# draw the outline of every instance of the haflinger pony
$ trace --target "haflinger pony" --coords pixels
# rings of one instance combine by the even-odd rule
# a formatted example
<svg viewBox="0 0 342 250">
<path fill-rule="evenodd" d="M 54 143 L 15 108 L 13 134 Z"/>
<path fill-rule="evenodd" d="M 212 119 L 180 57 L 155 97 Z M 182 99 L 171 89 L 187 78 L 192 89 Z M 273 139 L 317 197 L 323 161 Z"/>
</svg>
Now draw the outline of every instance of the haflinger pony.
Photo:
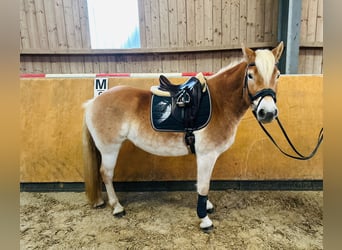
<svg viewBox="0 0 342 250">
<path fill-rule="evenodd" d="M 197 166 L 197 191 L 198 195 L 197 214 L 200 219 L 200 227 L 204 232 L 213 229 L 213 224 L 207 213 L 213 211 L 213 205 L 208 198 L 211 175 L 217 158 L 233 144 L 238 126 L 249 106 L 259 122 L 268 123 L 277 117 L 278 111 L 276 104 L 277 81 L 280 75 L 277 65 L 284 48 L 282 41 L 273 50 L 265 49 L 252 50 L 243 46 L 243 60 L 233 66 L 228 66 L 205 80 L 211 96 L 211 115 L 210 122 L 204 127 L 194 132 L 196 140 L 195 146 Z M 114 170 L 121 145 L 125 140 L 129 140 L 136 146 L 151 154 L 162 156 L 181 156 L 189 154 L 189 147 L 185 144 L 183 133 L 171 132 L 156 132 L 151 125 L 150 116 L 152 95 L 150 91 L 135 88 L 128 86 L 116 86 L 106 91 L 100 95 L 84 104 L 85 114 L 83 127 L 84 169 L 86 193 L 90 204 L 94 207 L 104 207 L 105 203 L 102 196 L 102 181 L 104 182 L 108 196 L 108 202 L 113 208 L 113 215 L 119 217 L 125 214 L 125 210 L 119 202 L 113 187 Z"/>
</svg>

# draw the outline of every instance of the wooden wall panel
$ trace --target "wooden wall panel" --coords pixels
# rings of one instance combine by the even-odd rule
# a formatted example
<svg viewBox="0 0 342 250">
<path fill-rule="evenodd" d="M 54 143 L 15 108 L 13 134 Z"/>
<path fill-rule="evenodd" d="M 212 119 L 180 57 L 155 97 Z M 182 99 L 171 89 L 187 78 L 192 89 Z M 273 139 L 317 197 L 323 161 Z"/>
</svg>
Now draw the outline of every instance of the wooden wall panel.
<svg viewBox="0 0 342 250">
<path fill-rule="evenodd" d="M 301 30 L 301 44 L 319 43 L 323 43 L 323 0 L 302 0 L 302 7 Z"/>
<path fill-rule="evenodd" d="M 30 47 L 33 48 L 39 48 L 41 47 L 38 30 L 40 30 L 40 26 L 39 28 L 38 25 L 36 17 L 35 2 L 33 1 L 24 1 L 24 7 L 26 15 L 26 19 L 28 30 L 29 37 L 30 43 Z"/>
<path fill-rule="evenodd" d="M 323 50 L 319 48 L 302 48 L 300 51 L 299 64 L 299 68 L 298 73 L 303 74 L 322 74 L 323 72 Z"/>
<path fill-rule="evenodd" d="M 240 51 L 235 49 L 242 44 L 264 47 L 276 45 L 277 33 L 278 0 L 258 0 L 254 1 L 236 0 L 139 0 L 139 17 L 142 49 L 151 49 L 151 54 L 114 54 L 110 52 L 106 54 L 90 54 L 90 40 L 87 4 L 87 0 L 21 0 L 20 7 L 21 63 L 20 68 L 21 73 L 81 73 L 124 72 L 157 72 L 212 71 L 217 71 L 226 64 L 226 56 L 233 56 Z M 300 62 L 299 73 L 322 73 L 323 27 L 323 0 L 303 0 L 302 9 Z M 163 52 L 163 49 L 176 51 L 171 53 Z M 214 48 L 218 51 L 205 51 Z M 36 52 L 44 51 L 44 55 Z M 74 51 L 84 51 L 79 54 Z"/>
<path fill-rule="evenodd" d="M 21 79 L 20 84 L 21 145 L 20 164 L 20 182 L 78 182 L 83 181 L 83 169 L 81 133 L 83 116 L 82 103 L 93 96 L 93 79 Z M 239 127 L 235 142 L 231 148 L 218 159 L 213 174 L 213 180 L 266 180 L 323 179 L 323 153 L 321 147 L 315 157 L 307 161 L 298 161 L 283 156 L 270 141 L 260 128 L 250 111 L 248 110 Z M 323 125 L 323 97 L 323 76 L 288 76 L 284 75 L 280 79 L 278 97 L 279 116 L 289 135 L 298 149 L 305 154 L 310 152 L 315 144 L 319 130 Z M 196 168 L 194 156 L 190 155 L 183 157 L 159 157 L 148 154 L 127 142 L 121 150 L 115 176 L 115 181 L 147 181 L 170 180 L 196 180 Z M 129 78 L 109 78 L 109 86 L 126 85 L 147 89 L 152 85 L 158 84 L 158 79 L 143 78 L 139 79 Z M 267 125 L 276 140 L 286 151 L 290 150 L 275 123 Z M 174 78 L 173 82 L 181 82 L 186 80 L 181 78 Z"/>
<path fill-rule="evenodd" d="M 264 36 L 265 24 L 276 24 L 274 17 L 278 14 L 277 1 L 270 2 L 265 0 L 250 1 L 242 0 L 188 0 L 184 1 L 178 0 L 173 1 L 163 0 L 138 0 L 139 8 L 141 40 L 142 48 L 164 48 L 175 47 L 180 48 L 198 46 L 209 46 L 228 47 L 232 45 L 240 45 L 242 41 L 251 43 L 260 42 L 275 42 L 277 31 L 277 26 L 267 25 L 268 36 Z M 21 0 L 20 24 L 22 40 L 29 39 L 31 43 L 21 42 L 21 49 L 51 49 L 51 51 L 64 51 L 71 48 L 90 48 L 89 24 L 88 24 L 86 0 L 37 0 L 27 1 Z M 248 33 L 248 39 L 245 38 Z"/>
<path fill-rule="evenodd" d="M 21 49 L 41 49 L 55 51 L 59 49 L 80 48 L 90 49 L 90 43 L 89 28 L 87 8 L 87 0 L 30 0 L 32 1 L 22 0 L 20 4 L 20 19 Z"/>
<path fill-rule="evenodd" d="M 303 0 L 302 3 L 301 33 L 301 46 L 299 58 L 299 68 L 298 73 L 307 74 L 319 74 L 323 73 L 323 0 Z"/>
<path fill-rule="evenodd" d="M 240 45 L 242 41 L 251 43 L 269 41 L 275 41 L 277 33 L 277 27 L 278 1 L 272 1 L 260 0 L 256 1 L 234 0 L 202 0 L 172 1 L 162 0 L 155 2 L 151 0 L 145 0 L 140 5 L 140 11 L 144 24 L 139 27 L 145 28 L 144 32 L 149 35 L 142 35 L 142 41 L 143 47 L 149 47 L 158 48 L 158 42 L 154 43 L 153 41 L 160 41 L 160 47 L 183 47 L 190 46 L 199 47 L 216 45 L 217 46 L 228 47 L 232 45 Z M 264 35 L 266 22 L 268 24 L 267 28 L 268 36 Z M 246 34 L 250 35 L 248 40 Z M 157 8 L 159 3 L 159 13 Z M 246 24 L 247 17 L 249 19 Z"/>
<path fill-rule="evenodd" d="M 19 21 L 20 23 L 20 48 L 30 48 L 29 34 L 29 30 L 28 23 L 26 19 L 26 15 L 25 0 L 21 0 L 20 3 L 20 13 L 19 11 L 20 17 Z"/>
<path fill-rule="evenodd" d="M 44 9 L 44 11 L 46 20 L 47 30 L 47 34 L 49 45 L 49 49 L 55 48 L 59 48 L 59 42 L 57 33 L 57 29 L 64 29 L 64 27 L 59 27 L 57 26 L 55 10 L 54 5 L 53 6 L 54 1 L 49 1 L 49 3 L 48 4 L 45 0 Z M 25 48 L 26 47 L 22 48 L 25 49 Z"/>
<path fill-rule="evenodd" d="M 25 73 L 109 73 L 118 72 L 122 73 L 126 72 L 133 73 L 146 73 L 191 72 L 215 72 L 232 62 L 238 61 L 242 59 L 242 54 L 241 50 L 232 50 L 234 51 L 219 52 L 221 51 L 211 52 L 189 53 L 170 53 L 158 55 L 147 54 L 117 55 L 99 55 L 87 56 L 79 55 L 67 56 L 61 55 L 21 56 L 21 72 Z"/>
</svg>

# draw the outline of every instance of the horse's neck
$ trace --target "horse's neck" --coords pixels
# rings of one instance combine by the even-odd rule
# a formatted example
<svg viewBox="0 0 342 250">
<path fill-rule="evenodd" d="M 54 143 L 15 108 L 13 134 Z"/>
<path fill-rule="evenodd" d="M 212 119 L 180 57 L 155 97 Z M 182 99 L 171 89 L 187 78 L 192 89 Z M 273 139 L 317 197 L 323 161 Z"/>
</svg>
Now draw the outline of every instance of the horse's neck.
<svg viewBox="0 0 342 250">
<path fill-rule="evenodd" d="M 208 84 L 211 94 L 213 103 L 218 107 L 218 109 L 224 111 L 219 115 L 229 116 L 226 118 L 231 118 L 233 113 L 237 119 L 241 119 L 241 118 L 249 107 L 249 103 L 244 95 L 245 94 L 243 89 L 244 85 L 244 79 L 245 75 L 246 63 L 242 62 L 229 69 L 222 71 L 220 71 L 213 76 L 207 80 Z"/>
</svg>

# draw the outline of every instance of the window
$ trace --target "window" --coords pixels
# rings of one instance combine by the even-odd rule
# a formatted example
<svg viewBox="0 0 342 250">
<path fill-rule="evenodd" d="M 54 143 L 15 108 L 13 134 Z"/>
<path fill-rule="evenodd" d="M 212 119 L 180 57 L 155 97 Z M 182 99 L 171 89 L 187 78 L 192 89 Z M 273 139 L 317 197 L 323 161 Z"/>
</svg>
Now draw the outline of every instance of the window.
<svg viewBox="0 0 342 250">
<path fill-rule="evenodd" d="M 117 49 L 140 48 L 140 34 L 139 27 L 138 0 L 126 0 L 122 1 L 116 0 L 87 0 L 88 4 L 88 10 L 91 44 L 91 49 Z"/>
</svg>

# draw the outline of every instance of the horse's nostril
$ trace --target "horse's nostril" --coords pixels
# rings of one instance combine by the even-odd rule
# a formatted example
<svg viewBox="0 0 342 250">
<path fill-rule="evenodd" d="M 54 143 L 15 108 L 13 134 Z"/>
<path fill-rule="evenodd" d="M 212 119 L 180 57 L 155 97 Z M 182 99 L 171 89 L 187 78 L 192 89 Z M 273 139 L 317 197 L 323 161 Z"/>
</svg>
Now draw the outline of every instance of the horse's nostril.
<svg viewBox="0 0 342 250">
<path fill-rule="evenodd" d="M 276 117 L 278 114 L 277 108 L 276 110 L 275 108 L 274 116 Z"/>
<path fill-rule="evenodd" d="M 260 109 L 258 113 L 258 115 L 260 118 L 264 118 L 266 114 L 264 109 Z"/>
<path fill-rule="evenodd" d="M 277 115 L 277 110 L 271 111 L 273 112 L 269 111 L 266 110 L 262 108 L 257 112 L 257 118 L 258 120 L 263 122 L 264 123 L 271 122 Z"/>
<path fill-rule="evenodd" d="M 268 120 L 272 120 L 274 118 L 274 114 L 271 112 L 267 112 L 265 116 L 264 115 L 264 119 Z"/>
</svg>

